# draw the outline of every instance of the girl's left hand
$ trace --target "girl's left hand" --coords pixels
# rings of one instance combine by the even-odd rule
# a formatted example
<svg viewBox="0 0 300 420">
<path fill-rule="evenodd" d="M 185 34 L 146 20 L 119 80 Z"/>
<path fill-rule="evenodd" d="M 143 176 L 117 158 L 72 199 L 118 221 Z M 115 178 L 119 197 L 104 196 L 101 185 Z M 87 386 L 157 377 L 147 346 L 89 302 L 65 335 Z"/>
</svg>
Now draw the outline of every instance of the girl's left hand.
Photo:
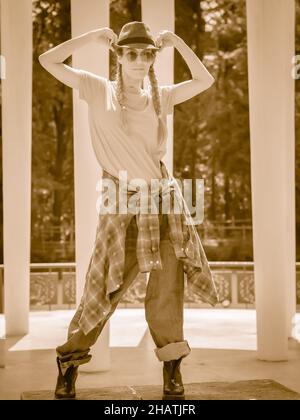
<svg viewBox="0 0 300 420">
<path fill-rule="evenodd" d="M 162 31 L 160 31 L 159 34 L 156 39 L 156 46 L 160 48 L 160 52 L 161 51 L 166 47 L 170 47 L 175 46 L 178 39 L 178 36 L 174 33 L 172 31 L 164 30 Z"/>
</svg>

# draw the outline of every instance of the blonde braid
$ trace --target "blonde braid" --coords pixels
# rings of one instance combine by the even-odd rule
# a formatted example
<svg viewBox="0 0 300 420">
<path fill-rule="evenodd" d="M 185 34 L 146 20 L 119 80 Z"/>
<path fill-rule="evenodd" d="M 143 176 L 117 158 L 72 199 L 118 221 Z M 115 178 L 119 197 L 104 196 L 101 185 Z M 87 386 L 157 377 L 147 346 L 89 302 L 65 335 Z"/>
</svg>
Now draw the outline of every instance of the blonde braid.
<svg viewBox="0 0 300 420">
<path fill-rule="evenodd" d="M 122 73 L 122 65 L 117 60 L 116 84 L 116 96 L 121 108 L 121 120 L 125 131 L 128 133 L 128 127 L 125 115 L 126 110 L 124 102 L 123 82 Z"/>
<path fill-rule="evenodd" d="M 159 94 L 158 83 L 153 64 L 149 67 L 149 71 L 148 75 L 151 86 L 151 90 L 153 101 L 154 108 L 156 112 L 158 119 L 159 124 L 158 129 L 158 145 L 160 146 L 164 141 L 167 137 L 167 128 L 166 124 L 163 119 L 162 114 L 161 103 L 161 99 Z"/>
<path fill-rule="evenodd" d="M 162 116 L 161 103 L 160 95 L 159 94 L 158 83 L 154 68 L 152 63 L 149 69 L 148 77 L 150 82 L 154 108 L 158 118 L 158 147 L 162 144 L 167 137 L 167 127 L 164 121 Z M 122 73 L 122 67 L 121 63 L 117 59 L 116 76 L 116 96 L 121 108 L 121 119 L 124 129 L 128 133 L 128 125 L 126 119 L 126 108 L 124 102 L 123 82 Z"/>
</svg>

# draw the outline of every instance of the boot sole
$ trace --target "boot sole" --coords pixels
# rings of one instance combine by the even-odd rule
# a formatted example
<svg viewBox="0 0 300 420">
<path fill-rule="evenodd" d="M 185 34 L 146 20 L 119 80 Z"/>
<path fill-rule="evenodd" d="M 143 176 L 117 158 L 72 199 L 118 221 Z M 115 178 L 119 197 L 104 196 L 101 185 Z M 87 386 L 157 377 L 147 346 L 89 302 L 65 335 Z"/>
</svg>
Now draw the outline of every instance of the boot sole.
<svg viewBox="0 0 300 420">
<path fill-rule="evenodd" d="M 185 395 L 163 395 L 162 398 L 162 400 L 185 400 Z"/>
<path fill-rule="evenodd" d="M 54 399 L 57 400 L 74 400 L 76 399 L 76 395 L 74 396 L 68 396 L 70 397 L 64 396 L 59 396 L 55 395 Z"/>
</svg>

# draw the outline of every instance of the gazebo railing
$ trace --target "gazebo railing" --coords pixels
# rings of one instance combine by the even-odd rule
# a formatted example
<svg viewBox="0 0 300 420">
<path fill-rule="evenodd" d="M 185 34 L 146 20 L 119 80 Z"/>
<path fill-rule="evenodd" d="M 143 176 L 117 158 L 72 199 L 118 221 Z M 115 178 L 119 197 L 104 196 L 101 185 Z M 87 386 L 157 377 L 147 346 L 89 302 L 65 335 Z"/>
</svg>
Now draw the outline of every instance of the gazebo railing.
<svg viewBox="0 0 300 420">
<path fill-rule="evenodd" d="M 75 302 L 76 296 L 76 263 L 32 263 L 30 266 L 30 310 L 43 310 L 74 309 L 76 306 Z M 214 278 L 217 283 L 222 303 L 217 306 L 221 307 L 240 308 L 255 308 L 254 262 L 245 262 L 225 261 L 219 262 L 209 262 Z M 147 274 L 139 274 L 132 285 L 125 294 L 119 303 L 119 307 L 140 307 L 144 306 L 144 299 L 146 290 L 147 278 Z M 186 287 L 185 290 L 185 307 L 206 308 L 210 308 L 210 305 L 204 303 Z M 3 313 L 4 289 L 4 275 L 3 277 L 4 266 L 0 264 L 0 313 Z M 297 307 L 300 310 L 300 262 L 296 263 L 296 285 Z"/>
</svg>

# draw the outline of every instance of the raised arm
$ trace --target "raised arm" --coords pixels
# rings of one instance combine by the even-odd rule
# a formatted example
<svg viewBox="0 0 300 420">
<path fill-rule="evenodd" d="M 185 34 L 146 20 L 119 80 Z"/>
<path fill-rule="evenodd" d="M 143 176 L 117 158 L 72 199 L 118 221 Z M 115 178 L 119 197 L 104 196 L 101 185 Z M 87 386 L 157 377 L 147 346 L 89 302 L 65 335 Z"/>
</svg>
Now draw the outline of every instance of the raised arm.
<svg viewBox="0 0 300 420">
<path fill-rule="evenodd" d="M 73 52 L 91 42 L 98 42 L 105 46 L 110 46 L 111 41 L 115 41 L 117 35 L 109 28 L 102 28 L 93 30 L 71 39 L 64 42 L 40 55 L 38 58 L 41 65 L 58 80 L 70 87 L 78 89 L 80 76 L 78 70 L 63 63 L 64 60 L 74 53 Z"/>
<path fill-rule="evenodd" d="M 161 47 L 160 51 L 166 47 L 175 47 L 183 57 L 191 72 L 192 76 L 191 80 L 186 81 L 172 85 L 172 101 L 173 105 L 183 102 L 195 96 L 208 88 L 213 84 L 215 80 L 201 61 L 191 48 L 178 36 L 174 32 L 164 30 L 160 32 L 156 40 L 157 46 Z"/>
</svg>

